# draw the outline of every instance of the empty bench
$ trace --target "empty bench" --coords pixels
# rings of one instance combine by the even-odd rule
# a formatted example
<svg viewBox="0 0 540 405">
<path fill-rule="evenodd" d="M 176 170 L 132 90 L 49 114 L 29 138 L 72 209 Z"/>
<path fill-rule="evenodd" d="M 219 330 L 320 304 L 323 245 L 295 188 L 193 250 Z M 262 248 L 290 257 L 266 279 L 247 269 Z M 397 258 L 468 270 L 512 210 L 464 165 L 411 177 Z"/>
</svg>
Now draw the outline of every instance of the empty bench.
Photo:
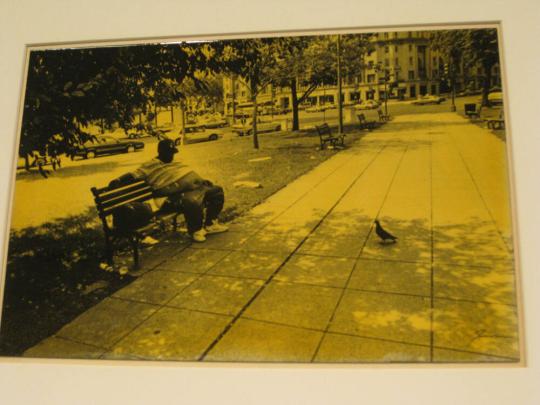
<svg viewBox="0 0 540 405">
<path fill-rule="evenodd" d="M 498 118 L 490 118 L 485 120 L 488 128 L 491 129 L 505 129 L 505 125 L 504 112 L 502 109 L 500 113 L 499 112 Z"/>
<path fill-rule="evenodd" d="M 320 146 L 321 150 L 324 149 L 325 145 L 329 143 L 334 147 L 338 146 L 338 142 L 341 146 L 344 146 L 344 142 L 345 134 L 338 134 L 336 135 L 332 134 L 331 130 L 327 123 L 315 127 L 318 133 L 320 140 Z"/>
<path fill-rule="evenodd" d="M 379 117 L 379 121 L 383 123 L 386 122 L 390 121 L 391 117 L 389 114 L 387 114 L 383 113 L 381 109 L 377 109 L 377 112 Z"/>
<path fill-rule="evenodd" d="M 115 245 L 122 240 L 126 240 L 132 245 L 134 268 L 139 268 L 139 242 L 157 228 L 164 229 L 167 221 L 171 221 L 173 229 L 177 229 L 177 219 L 181 212 L 181 208 L 177 207 L 153 211 L 147 201 L 154 199 L 154 193 L 148 184 L 143 180 L 136 180 L 116 185 L 111 185 L 101 188 L 91 187 L 99 217 L 102 223 L 105 236 L 105 257 L 110 266 L 114 264 Z"/>
<path fill-rule="evenodd" d="M 376 125 L 376 122 L 372 121 L 367 121 L 364 114 L 358 114 L 357 116 L 359 123 L 359 129 L 365 129 L 370 130 L 370 131 L 374 129 Z"/>
</svg>

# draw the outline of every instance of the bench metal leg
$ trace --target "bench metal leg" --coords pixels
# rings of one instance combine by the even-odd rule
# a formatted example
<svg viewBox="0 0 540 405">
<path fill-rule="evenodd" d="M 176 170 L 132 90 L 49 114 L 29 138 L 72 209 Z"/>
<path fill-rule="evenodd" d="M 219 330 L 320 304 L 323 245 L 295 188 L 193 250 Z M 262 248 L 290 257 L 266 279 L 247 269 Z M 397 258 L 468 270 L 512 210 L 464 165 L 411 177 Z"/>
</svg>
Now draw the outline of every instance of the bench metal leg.
<svg viewBox="0 0 540 405">
<path fill-rule="evenodd" d="M 114 265 L 114 250 L 113 241 L 111 237 L 110 236 L 106 236 L 105 243 L 105 258 L 107 262 L 110 266 Z"/>
<path fill-rule="evenodd" d="M 138 269 L 139 267 L 139 238 L 135 236 L 134 236 L 131 241 L 133 252 L 133 257 L 134 269 Z"/>
</svg>

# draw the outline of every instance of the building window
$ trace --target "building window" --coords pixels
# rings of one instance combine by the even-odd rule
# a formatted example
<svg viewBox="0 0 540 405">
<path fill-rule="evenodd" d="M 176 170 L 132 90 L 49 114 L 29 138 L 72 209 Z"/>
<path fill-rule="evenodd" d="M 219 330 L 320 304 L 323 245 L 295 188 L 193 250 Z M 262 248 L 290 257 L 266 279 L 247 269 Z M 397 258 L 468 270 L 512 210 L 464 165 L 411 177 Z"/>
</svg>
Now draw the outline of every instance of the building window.
<svg viewBox="0 0 540 405">
<path fill-rule="evenodd" d="M 399 66 L 399 58 L 395 58 L 395 66 Z"/>
<path fill-rule="evenodd" d="M 409 47 L 409 52 L 412 52 L 413 51 L 413 47 L 412 44 L 409 44 L 408 49 Z"/>
<path fill-rule="evenodd" d="M 388 39 L 388 33 L 384 33 L 384 39 Z"/>
<path fill-rule="evenodd" d="M 399 50 L 399 48 L 397 44 L 395 47 L 395 52 L 397 53 Z"/>
<path fill-rule="evenodd" d="M 415 71 L 409 71 L 408 74 L 408 79 L 410 80 L 414 80 L 415 77 L 414 72 Z"/>
<path fill-rule="evenodd" d="M 412 38 L 413 35 L 411 34 L 413 34 L 410 30 L 408 33 L 408 37 L 411 38 Z"/>
<path fill-rule="evenodd" d="M 375 81 L 375 75 L 373 74 L 368 74 L 367 77 L 367 82 L 370 83 L 374 83 Z"/>
<path fill-rule="evenodd" d="M 389 47 L 387 46 L 386 45 L 384 49 L 386 54 L 387 53 L 389 52 Z"/>
<path fill-rule="evenodd" d="M 385 66 L 389 66 L 389 60 L 387 57 L 385 60 Z"/>
<path fill-rule="evenodd" d="M 413 57 L 409 57 L 409 65 L 413 65 Z"/>
</svg>

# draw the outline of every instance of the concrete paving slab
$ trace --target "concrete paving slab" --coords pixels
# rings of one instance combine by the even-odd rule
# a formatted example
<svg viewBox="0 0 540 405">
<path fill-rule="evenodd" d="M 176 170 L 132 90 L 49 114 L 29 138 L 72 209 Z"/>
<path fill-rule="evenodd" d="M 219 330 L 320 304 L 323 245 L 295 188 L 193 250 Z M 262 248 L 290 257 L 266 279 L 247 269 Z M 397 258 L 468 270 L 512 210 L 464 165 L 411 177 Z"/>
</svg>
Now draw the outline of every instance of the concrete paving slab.
<svg viewBox="0 0 540 405">
<path fill-rule="evenodd" d="M 110 348 L 122 338 L 127 335 L 142 322 L 156 312 L 159 307 L 150 304 L 140 303 L 114 298 L 107 298 L 72 321 L 55 334 L 59 337 L 82 343 L 104 348 Z"/>
<path fill-rule="evenodd" d="M 288 255 L 287 252 L 264 253 L 254 252 L 239 251 L 233 252 L 208 271 L 208 274 L 219 275 L 267 280 L 276 269 L 279 268 Z"/>
<path fill-rule="evenodd" d="M 431 293 L 431 266 L 423 263 L 414 263 L 395 261 L 388 261 L 360 259 L 356 263 L 347 288 L 368 291 L 407 294 L 429 297 Z"/>
<path fill-rule="evenodd" d="M 155 270 L 147 273 L 126 287 L 116 292 L 113 297 L 159 305 L 164 304 L 189 285 L 197 278 L 198 275 L 178 272 Z"/>
<path fill-rule="evenodd" d="M 278 252 L 291 253 L 298 247 L 305 237 L 302 233 L 284 232 L 276 233 L 278 232 L 268 232 L 263 230 L 258 233 L 250 237 L 242 246 L 242 251 L 256 252 L 273 253 Z"/>
<path fill-rule="evenodd" d="M 429 345 L 431 325 L 430 320 L 430 299 L 423 297 L 347 290 L 337 309 L 328 331 L 355 335 L 364 337 L 385 339 L 405 343 L 425 345 Z"/>
<path fill-rule="evenodd" d="M 461 351 L 455 350 L 448 350 L 437 348 L 433 348 L 433 362 L 436 363 L 504 363 L 515 362 L 515 359 L 510 359 L 502 357 L 491 356 L 475 353 Z"/>
<path fill-rule="evenodd" d="M 238 231 L 238 232 L 229 231 L 217 234 L 206 235 L 206 241 L 202 243 L 193 242 L 190 249 L 200 249 L 205 250 L 209 249 L 220 250 L 237 250 L 242 249 L 242 247 L 257 230 L 252 230 L 249 232 Z"/>
<path fill-rule="evenodd" d="M 187 273 L 194 273 L 201 274 L 206 272 L 229 254 L 230 252 L 226 250 L 209 249 L 207 246 L 198 248 L 200 245 L 193 244 L 191 247 L 183 251 L 174 257 L 170 258 L 160 265 L 156 269 L 170 271 L 179 271 Z"/>
<path fill-rule="evenodd" d="M 292 326 L 324 330 L 328 322 L 341 294 L 341 289 L 303 285 L 272 281 L 245 311 L 242 317 L 258 320 L 273 322 Z"/>
<path fill-rule="evenodd" d="M 128 336 L 116 344 L 112 350 L 106 353 L 102 358 L 111 359 L 137 359 L 160 360 L 174 360 L 197 361 L 206 349 L 230 321 L 232 317 L 173 308 L 163 308 L 143 323 Z"/>
<path fill-rule="evenodd" d="M 437 297 L 499 304 L 516 305 L 515 286 L 515 276 L 510 266 L 500 266 L 482 267 L 464 266 L 436 265 L 434 268 L 434 296 Z"/>
<path fill-rule="evenodd" d="M 322 332 L 245 319 L 239 319 L 218 344 L 210 351 L 204 360 L 211 361 L 226 361 L 235 362 L 239 361 L 256 362 L 310 362 L 322 335 Z"/>
<path fill-rule="evenodd" d="M 361 252 L 364 242 L 362 239 L 345 237 L 331 237 L 324 235 L 318 235 L 315 232 L 314 236 L 310 236 L 301 246 L 297 252 L 300 254 L 337 257 L 348 258 L 357 258 Z"/>
<path fill-rule="evenodd" d="M 326 333 L 319 350 L 313 362 L 340 363 L 368 363 L 372 362 L 395 363 L 403 363 L 428 362 L 430 358 L 430 347 L 426 346 L 405 344 L 375 339 L 370 339 L 353 336 L 330 333 Z"/>
<path fill-rule="evenodd" d="M 237 314 L 263 284 L 263 280 L 244 279 L 233 277 L 207 275 L 203 275 L 190 285 L 175 296 L 167 305 L 169 306 L 233 316 Z"/>
<path fill-rule="evenodd" d="M 441 299 L 434 299 L 434 322 L 433 329 L 435 346 L 490 355 L 503 356 L 517 359 L 519 355 L 517 328 L 517 315 L 515 307 L 507 305 L 479 303 Z"/>
<path fill-rule="evenodd" d="M 286 263 L 276 276 L 275 280 L 292 283 L 309 284 L 331 287 L 344 288 L 353 268 L 355 261 L 354 259 L 306 255 L 296 254 Z"/>
<path fill-rule="evenodd" d="M 52 336 L 42 341 L 35 346 L 24 352 L 24 357 L 45 358 L 82 359 L 98 359 L 105 351 L 105 349 L 92 346 Z"/>
</svg>

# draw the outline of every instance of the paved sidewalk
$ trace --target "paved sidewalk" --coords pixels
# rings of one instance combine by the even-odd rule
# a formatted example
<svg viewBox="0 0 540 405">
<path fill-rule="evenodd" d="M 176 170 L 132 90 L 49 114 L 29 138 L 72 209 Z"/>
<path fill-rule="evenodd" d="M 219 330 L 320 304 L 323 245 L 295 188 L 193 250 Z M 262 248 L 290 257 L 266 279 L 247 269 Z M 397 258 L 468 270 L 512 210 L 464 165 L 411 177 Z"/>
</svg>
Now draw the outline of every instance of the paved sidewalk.
<svg viewBox="0 0 540 405">
<path fill-rule="evenodd" d="M 123 289 L 86 312 L 55 334 L 24 353 L 29 357 L 63 357 L 117 359 L 153 359 L 199 361 L 358 362 L 514 362 L 519 360 L 518 328 L 505 144 L 487 131 L 452 113 L 400 116 L 281 190 L 243 217 L 233 222 L 228 233 L 210 236 L 206 243 L 171 249 L 171 256 Z M 399 238 L 398 244 L 381 245 L 372 227 L 375 218 Z"/>
</svg>

